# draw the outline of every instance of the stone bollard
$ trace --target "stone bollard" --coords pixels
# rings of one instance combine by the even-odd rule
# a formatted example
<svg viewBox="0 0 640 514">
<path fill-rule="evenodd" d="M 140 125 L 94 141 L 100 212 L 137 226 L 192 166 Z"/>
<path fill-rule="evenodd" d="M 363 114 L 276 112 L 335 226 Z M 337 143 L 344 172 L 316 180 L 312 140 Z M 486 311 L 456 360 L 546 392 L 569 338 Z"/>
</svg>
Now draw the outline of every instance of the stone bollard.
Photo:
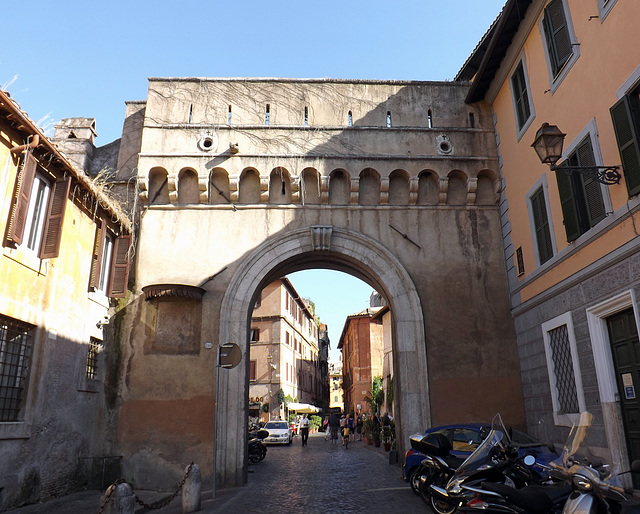
<svg viewBox="0 0 640 514">
<path fill-rule="evenodd" d="M 191 471 L 182 488 L 182 513 L 184 514 L 198 511 L 201 507 L 201 472 L 199 466 L 196 464 L 192 464 Z M 185 474 L 187 472 L 188 466 L 185 470 Z"/>
<path fill-rule="evenodd" d="M 105 509 L 105 514 L 134 514 L 135 508 L 135 502 L 134 495 L 130 486 L 126 483 L 120 483 L 117 487 Z"/>
</svg>

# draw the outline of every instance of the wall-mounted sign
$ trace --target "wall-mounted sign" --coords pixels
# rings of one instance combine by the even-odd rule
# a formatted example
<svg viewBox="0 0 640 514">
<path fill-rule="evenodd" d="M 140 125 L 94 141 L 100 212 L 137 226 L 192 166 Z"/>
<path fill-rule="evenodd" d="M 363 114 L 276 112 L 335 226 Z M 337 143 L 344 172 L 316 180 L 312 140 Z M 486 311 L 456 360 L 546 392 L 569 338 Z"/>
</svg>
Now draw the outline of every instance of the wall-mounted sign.
<svg viewBox="0 0 640 514">
<path fill-rule="evenodd" d="M 625 398 L 628 400 L 636 398 L 635 389 L 633 382 L 632 373 L 626 373 L 622 375 L 622 379 L 624 390 Z"/>
</svg>

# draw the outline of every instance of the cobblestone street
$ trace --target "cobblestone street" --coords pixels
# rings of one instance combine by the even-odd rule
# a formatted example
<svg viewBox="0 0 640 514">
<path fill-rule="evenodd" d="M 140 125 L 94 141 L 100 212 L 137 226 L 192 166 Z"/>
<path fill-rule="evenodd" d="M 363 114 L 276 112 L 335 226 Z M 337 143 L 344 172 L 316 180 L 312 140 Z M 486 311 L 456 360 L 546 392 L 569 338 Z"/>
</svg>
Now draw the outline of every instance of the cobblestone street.
<svg viewBox="0 0 640 514">
<path fill-rule="evenodd" d="M 300 438 L 296 437 L 291 447 L 278 447 L 270 446 L 265 460 L 252 467 L 254 472 L 249 474 L 249 484 L 245 494 L 237 495 L 223 507 L 225 512 L 316 513 L 346 513 L 383 512 L 422 513 L 430 511 L 420 498 L 412 493 L 409 486 L 402 478 L 402 469 L 400 465 L 389 465 L 388 453 L 367 445 L 363 441 L 350 443 L 347 449 L 339 443 L 335 445 L 325 440 L 323 434 L 311 434 L 307 447 L 302 447 Z"/>
</svg>

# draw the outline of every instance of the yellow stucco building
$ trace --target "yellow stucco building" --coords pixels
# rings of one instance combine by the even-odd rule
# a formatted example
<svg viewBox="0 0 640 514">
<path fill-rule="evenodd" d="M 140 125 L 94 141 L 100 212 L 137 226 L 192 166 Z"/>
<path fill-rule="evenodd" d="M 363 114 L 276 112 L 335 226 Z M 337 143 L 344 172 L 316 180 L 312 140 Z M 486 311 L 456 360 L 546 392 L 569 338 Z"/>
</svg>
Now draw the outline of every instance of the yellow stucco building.
<svg viewBox="0 0 640 514">
<path fill-rule="evenodd" d="M 633 348 L 638 345 L 638 295 L 640 291 L 639 218 L 640 166 L 640 57 L 637 32 L 640 14 L 635 3 L 612 0 L 510 0 L 456 78 L 473 82 L 466 102 L 487 101 L 493 112 L 502 183 L 501 220 L 512 313 L 515 318 L 528 428 L 543 440 L 562 440 L 563 427 L 570 426 L 580 411 L 588 410 L 596 414 L 591 444 L 612 461 L 624 463 L 640 457 L 640 435 L 636 429 L 640 380 L 640 363 Z M 542 131 L 565 133 L 564 146 L 554 168 L 544 163 L 532 146 Z"/>
</svg>

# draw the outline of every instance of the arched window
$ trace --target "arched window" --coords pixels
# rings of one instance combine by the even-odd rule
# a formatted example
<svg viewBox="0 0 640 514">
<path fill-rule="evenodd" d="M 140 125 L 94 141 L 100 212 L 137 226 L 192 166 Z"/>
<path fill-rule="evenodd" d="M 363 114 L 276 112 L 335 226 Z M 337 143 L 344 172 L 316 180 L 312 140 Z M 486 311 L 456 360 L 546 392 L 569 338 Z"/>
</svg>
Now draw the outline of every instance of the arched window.
<svg viewBox="0 0 640 514">
<path fill-rule="evenodd" d="M 380 201 L 380 177 L 376 170 L 371 168 L 367 168 L 360 173 L 359 188 L 358 203 L 362 205 L 378 205 Z"/>
<path fill-rule="evenodd" d="M 493 172 L 489 170 L 482 170 L 478 175 L 477 181 L 476 200 L 476 204 L 481 205 L 495 205 L 498 200 L 498 196 L 495 191 L 495 180 Z"/>
<path fill-rule="evenodd" d="M 178 180 L 178 203 L 183 204 L 195 204 L 199 203 L 199 190 L 197 173 L 193 170 L 189 169 L 184 169 L 179 173 Z"/>
<path fill-rule="evenodd" d="M 388 203 L 391 205 L 408 205 L 409 201 L 409 177 L 407 172 L 403 170 L 394 170 L 389 177 L 389 190 Z"/>
<path fill-rule="evenodd" d="M 239 183 L 239 203 L 248 204 L 253 204 L 260 203 L 261 190 L 260 181 L 260 177 L 257 171 L 253 169 L 246 169 L 241 175 Z"/>
<path fill-rule="evenodd" d="M 285 168 L 278 167 L 271 172 L 269 184 L 269 204 L 287 204 L 291 203 L 291 185 L 289 173 Z"/>
<path fill-rule="evenodd" d="M 308 168 L 302 171 L 301 190 L 302 202 L 306 204 L 317 204 L 321 203 L 320 174 L 314 169 Z"/>
<path fill-rule="evenodd" d="M 350 203 L 350 176 L 343 170 L 335 170 L 330 174 L 329 187 L 329 203 L 335 205 L 345 205 Z"/>
<path fill-rule="evenodd" d="M 228 173 L 223 168 L 214 168 L 211 172 L 210 176 L 209 197 L 210 204 L 226 204 L 230 203 L 230 189 Z"/>
<path fill-rule="evenodd" d="M 437 205 L 439 202 L 439 180 L 436 173 L 429 171 L 422 171 L 419 175 L 417 205 Z"/>
<path fill-rule="evenodd" d="M 449 175 L 447 198 L 447 204 L 454 205 L 465 205 L 467 202 L 467 178 L 463 172 L 459 171 L 452 171 Z"/>
<path fill-rule="evenodd" d="M 167 204 L 170 202 L 168 186 L 168 174 L 166 169 L 157 167 L 159 168 L 152 168 L 149 173 L 149 183 L 148 200 L 150 204 Z"/>
</svg>

